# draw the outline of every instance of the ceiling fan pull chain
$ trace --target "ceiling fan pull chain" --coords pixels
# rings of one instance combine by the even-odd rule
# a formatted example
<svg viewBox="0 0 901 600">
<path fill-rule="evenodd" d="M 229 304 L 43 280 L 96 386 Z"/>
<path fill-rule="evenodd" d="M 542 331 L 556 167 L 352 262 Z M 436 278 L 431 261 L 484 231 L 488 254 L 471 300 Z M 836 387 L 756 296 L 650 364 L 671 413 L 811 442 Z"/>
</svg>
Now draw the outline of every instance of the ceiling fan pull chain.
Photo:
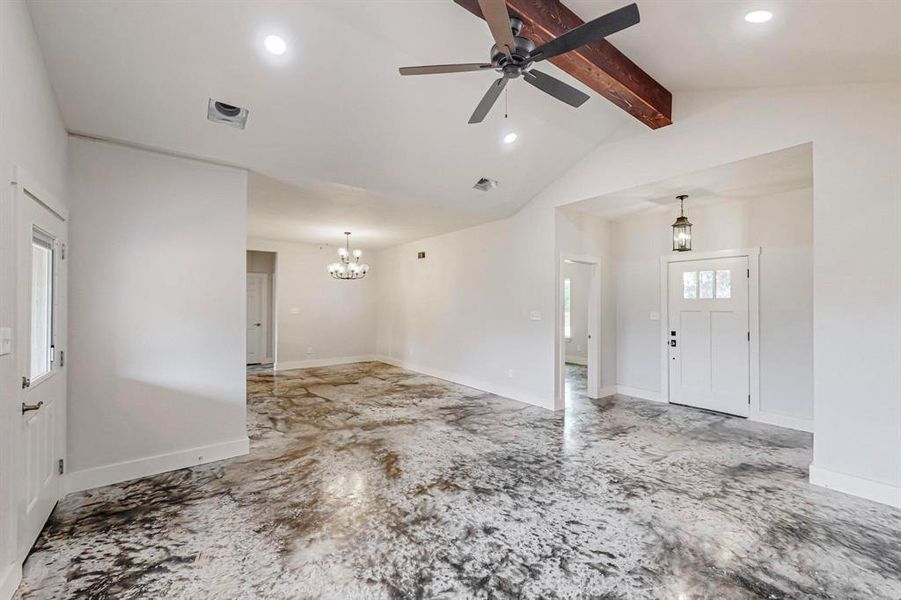
<svg viewBox="0 0 901 600">
<path fill-rule="evenodd" d="M 508 102 L 509 88 L 505 88 L 505 117 L 503 118 L 507 119 L 508 117 Z"/>
</svg>

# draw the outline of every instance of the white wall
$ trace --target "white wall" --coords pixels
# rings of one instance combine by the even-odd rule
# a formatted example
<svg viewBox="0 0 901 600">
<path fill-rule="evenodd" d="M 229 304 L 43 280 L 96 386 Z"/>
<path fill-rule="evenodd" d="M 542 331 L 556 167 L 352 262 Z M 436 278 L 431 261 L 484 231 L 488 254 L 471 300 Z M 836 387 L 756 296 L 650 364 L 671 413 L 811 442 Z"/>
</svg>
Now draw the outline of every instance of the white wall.
<svg viewBox="0 0 901 600">
<path fill-rule="evenodd" d="M 0 189 L 0 327 L 14 327 L 16 289 L 13 216 L 13 197 L 10 176 L 14 166 L 22 167 L 56 198 L 66 203 L 66 165 L 67 137 L 52 92 L 41 54 L 25 4 L 19 0 L 4 0 L 0 5 L 0 125 L 0 169 L 3 179 Z M 20 375 L 15 368 L 15 353 L 0 356 L 0 481 L 0 599 L 9 596 L 17 585 L 21 566 L 14 562 L 17 533 L 15 501 L 20 492 L 14 474 L 16 466 L 14 428 L 21 417 L 16 384 Z"/>
<path fill-rule="evenodd" d="M 570 280 L 570 323 L 571 327 L 569 339 L 565 339 L 565 357 L 567 362 L 573 362 L 577 364 L 587 364 L 587 346 L 589 295 L 592 266 L 584 263 L 564 263 L 563 268 L 563 277 Z"/>
<path fill-rule="evenodd" d="M 245 381 L 245 305 L 246 171 L 74 137 L 70 139 L 70 268 L 69 430 L 70 489 L 80 489 L 236 455 L 247 452 Z"/>
<path fill-rule="evenodd" d="M 334 280 L 327 271 L 327 266 L 337 260 L 336 247 L 253 239 L 247 241 L 247 249 L 277 253 L 275 283 L 276 309 L 276 369 L 298 368 L 351 360 L 370 359 L 375 352 L 377 280 L 380 276 L 380 265 L 377 259 L 364 249 L 363 259 L 372 269 L 363 280 L 348 281 Z"/>
<path fill-rule="evenodd" d="M 378 253 L 379 279 L 377 352 L 387 360 L 419 371 L 548 408 L 554 408 L 556 273 L 554 253 L 554 214 L 549 211 L 523 211 L 511 218 L 383 250 Z M 426 251 L 426 258 L 420 261 L 416 256 L 418 251 Z M 530 320 L 534 310 L 541 320 Z"/>
<path fill-rule="evenodd" d="M 694 207 L 689 203 L 686 213 L 693 224 L 693 249 L 697 251 L 761 247 L 759 280 L 760 336 L 760 408 L 775 421 L 784 416 L 783 423 L 811 429 L 813 417 L 813 263 L 812 255 L 813 189 L 807 188 L 752 199 L 726 200 Z M 646 391 L 652 396 L 662 391 L 660 331 L 667 324 L 650 320 L 649 312 L 660 312 L 660 257 L 671 253 L 671 225 L 679 212 L 675 209 L 625 218 L 612 224 L 616 240 L 617 336 L 617 384 Z"/>
<path fill-rule="evenodd" d="M 814 197 L 814 459 L 811 469 L 811 481 L 901 507 L 901 254 L 901 112 L 901 85 L 893 83 L 680 94 L 674 98 L 675 125 L 602 145 L 535 198 L 528 210 L 559 206 L 813 141 Z"/>
</svg>

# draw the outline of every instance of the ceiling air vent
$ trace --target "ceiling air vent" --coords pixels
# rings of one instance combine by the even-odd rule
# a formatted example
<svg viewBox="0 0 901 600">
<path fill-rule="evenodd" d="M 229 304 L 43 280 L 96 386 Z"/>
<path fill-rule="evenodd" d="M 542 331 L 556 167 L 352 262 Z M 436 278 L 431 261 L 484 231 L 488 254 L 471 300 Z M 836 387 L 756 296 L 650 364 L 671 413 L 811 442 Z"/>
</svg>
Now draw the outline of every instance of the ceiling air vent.
<svg viewBox="0 0 901 600">
<path fill-rule="evenodd" d="M 490 191 L 498 186 L 498 182 L 494 180 L 485 177 L 479 179 L 473 187 L 475 189 L 483 191 Z"/>
<path fill-rule="evenodd" d="M 248 113 L 247 109 L 236 106 L 219 101 L 210 98 L 208 105 L 208 120 L 227 124 L 240 129 L 244 129 L 247 121 Z"/>
</svg>

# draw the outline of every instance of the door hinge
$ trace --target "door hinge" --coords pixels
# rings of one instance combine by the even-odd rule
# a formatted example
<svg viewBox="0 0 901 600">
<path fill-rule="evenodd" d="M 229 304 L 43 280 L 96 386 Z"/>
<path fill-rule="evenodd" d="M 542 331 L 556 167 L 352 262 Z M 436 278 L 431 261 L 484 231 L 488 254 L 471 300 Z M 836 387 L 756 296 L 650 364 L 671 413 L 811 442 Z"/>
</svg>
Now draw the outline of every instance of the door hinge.
<svg viewBox="0 0 901 600">
<path fill-rule="evenodd" d="M 63 350 L 59 350 L 59 366 L 62 367 L 65 365 L 65 355 Z"/>
<path fill-rule="evenodd" d="M 26 389 L 30 387 L 31 383 L 30 378 L 23 376 L 22 379 L 22 389 Z"/>
<path fill-rule="evenodd" d="M 750 337 L 750 333 L 748 330 L 747 335 L 747 339 L 749 342 L 751 338 Z"/>
<path fill-rule="evenodd" d="M 750 269 L 747 269 L 747 277 L 749 280 L 750 276 Z"/>
<path fill-rule="evenodd" d="M 64 459 L 59 459 L 58 462 L 58 474 L 62 475 L 63 473 L 64 475 Z"/>
<path fill-rule="evenodd" d="M 65 261 L 66 257 L 66 245 L 64 242 L 60 247 L 60 259 Z"/>
<path fill-rule="evenodd" d="M 748 398 L 748 403 L 750 406 L 751 402 L 751 396 L 749 393 Z"/>
</svg>

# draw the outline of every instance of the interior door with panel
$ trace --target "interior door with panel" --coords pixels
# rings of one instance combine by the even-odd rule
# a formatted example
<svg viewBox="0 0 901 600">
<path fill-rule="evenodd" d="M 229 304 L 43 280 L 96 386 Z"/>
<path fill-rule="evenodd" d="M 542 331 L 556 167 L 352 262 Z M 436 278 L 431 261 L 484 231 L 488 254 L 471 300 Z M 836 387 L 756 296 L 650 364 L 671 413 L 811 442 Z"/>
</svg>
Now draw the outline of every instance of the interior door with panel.
<svg viewBox="0 0 901 600">
<path fill-rule="evenodd" d="M 66 381 L 65 368 L 67 273 L 65 260 L 67 227 L 65 211 L 54 202 L 40 198 L 19 182 L 17 197 L 18 226 L 17 231 L 17 287 L 19 291 L 16 328 L 17 362 L 21 375 L 18 398 L 21 408 L 18 436 L 19 479 L 22 491 L 19 500 L 18 550 L 23 559 L 34 542 L 62 493 L 62 476 L 65 454 L 66 408 Z"/>
<path fill-rule="evenodd" d="M 669 401 L 744 417 L 749 415 L 750 372 L 749 357 L 748 257 L 732 257 L 715 259 L 683 261 L 669 263 L 668 284 L 669 346 Z"/>
<path fill-rule="evenodd" d="M 246 364 L 260 364 L 266 357 L 266 341 L 267 331 L 265 326 L 267 317 L 266 305 L 267 297 L 268 275 L 264 273 L 247 273 L 246 332 Z"/>
</svg>

